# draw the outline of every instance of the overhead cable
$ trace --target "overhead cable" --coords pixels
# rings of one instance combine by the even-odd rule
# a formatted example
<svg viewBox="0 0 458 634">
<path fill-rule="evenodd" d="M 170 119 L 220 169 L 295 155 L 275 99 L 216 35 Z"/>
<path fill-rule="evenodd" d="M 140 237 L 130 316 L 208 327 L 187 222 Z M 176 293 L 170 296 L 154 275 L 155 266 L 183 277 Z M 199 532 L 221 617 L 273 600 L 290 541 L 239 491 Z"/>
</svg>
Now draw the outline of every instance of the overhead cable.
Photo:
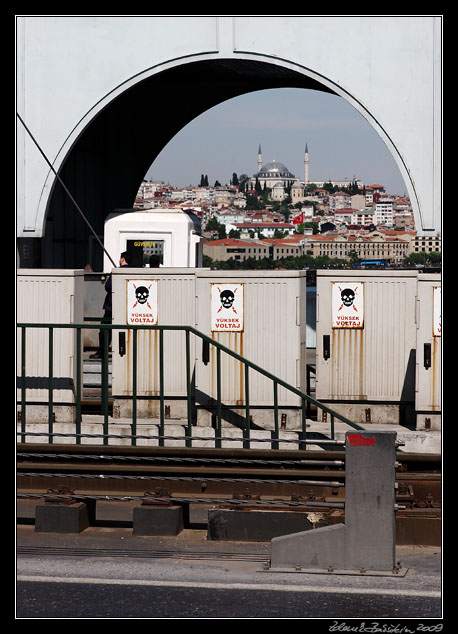
<svg viewBox="0 0 458 634">
<path fill-rule="evenodd" d="M 59 175 L 54 168 L 44 152 L 35 138 L 19 114 L 16 113 L 18 118 L 43 157 L 50 168 L 60 183 L 81 216 L 86 223 L 99 244 L 113 265 L 113 268 L 117 266 L 106 249 L 90 223 Z"/>
</svg>

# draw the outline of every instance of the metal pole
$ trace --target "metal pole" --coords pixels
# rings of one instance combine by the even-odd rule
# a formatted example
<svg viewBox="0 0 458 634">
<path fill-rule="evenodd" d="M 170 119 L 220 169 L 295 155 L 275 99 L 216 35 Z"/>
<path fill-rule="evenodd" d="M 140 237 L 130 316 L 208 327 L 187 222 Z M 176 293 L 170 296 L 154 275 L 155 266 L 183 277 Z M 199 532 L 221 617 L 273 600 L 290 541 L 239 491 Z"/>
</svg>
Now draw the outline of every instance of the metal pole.
<svg viewBox="0 0 458 634">
<path fill-rule="evenodd" d="M 221 351 L 219 347 L 217 347 L 217 414 L 216 435 L 216 439 L 215 444 L 216 448 L 221 448 Z"/>
<path fill-rule="evenodd" d="M 21 386 L 21 441 L 25 442 L 26 416 L 26 330 L 25 326 L 21 326 L 21 377 L 22 381 Z"/>
<path fill-rule="evenodd" d="M 48 330 L 49 334 L 48 365 L 49 374 L 48 379 L 48 390 L 49 394 L 48 409 L 48 423 L 49 443 L 52 444 L 53 442 L 53 329 L 51 326 Z"/>
<path fill-rule="evenodd" d="M 301 450 L 305 450 L 306 448 L 306 402 L 308 403 L 305 398 L 302 398 L 302 406 L 301 410 L 302 422 L 301 441 L 299 444 L 299 449 Z"/>
<path fill-rule="evenodd" d="M 76 366 L 77 364 L 76 372 L 77 376 L 76 377 L 76 444 L 81 444 L 81 391 L 82 393 L 81 381 L 81 328 L 77 326 L 76 337 Z"/>
<path fill-rule="evenodd" d="M 133 331 L 133 339 L 132 362 L 133 366 L 132 371 L 132 431 L 131 429 L 132 437 L 131 442 L 134 447 L 136 444 L 137 422 L 137 331 L 135 328 Z"/>
<path fill-rule="evenodd" d="M 107 328 L 102 325 L 103 329 L 103 347 L 102 370 L 102 409 L 104 418 L 103 429 L 104 438 L 103 439 L 103 444 L 108 445 L 108 435 L 109 431 L 108 426 L 108 333 Z"/>
<path fill-rule="evenodd" d="M 278 383 L 274 380 L 274 425 L 274 442 L 272 442 L 272 449 L 279 449 L 279 442 L 278 444 L 279 436 L 278 413 Z"/>
<path fill-rule="evenodd" d="M 164 379 L 163 356 L 163 329 L 160 329 L 159 335 L 160 347 L 159 353 L 160 371 L 160 432 L 159 445 L 164 447 L 164 426 L 165 428 L 164 419 Z"/>
<path fill-rule="evenodd" d="M 250 418 L 249 395 L 249 367 L 246 363 L 244 366 L 245 386 L 245 419 L 244 448 L 250 448 Z"/>
<path fill-rule="evenodd" d="M 187 428 L 186 447 L 192 447 L 192 442 L 191 438 L 192 434 L 192 422 L 191 393 L 192 386 L 191 385 L 190 358 L 190 335 L 189 330 L 186 329 L 185 333 L 186 349 L 186 375 L 187 397 Z"/>
</svg>

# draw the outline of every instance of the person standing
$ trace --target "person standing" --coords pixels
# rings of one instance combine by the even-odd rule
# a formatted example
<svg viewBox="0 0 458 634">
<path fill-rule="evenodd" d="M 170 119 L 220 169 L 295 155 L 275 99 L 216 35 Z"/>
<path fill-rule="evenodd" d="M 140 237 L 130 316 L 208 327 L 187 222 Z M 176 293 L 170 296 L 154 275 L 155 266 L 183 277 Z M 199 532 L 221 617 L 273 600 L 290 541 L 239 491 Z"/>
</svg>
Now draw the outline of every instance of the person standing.
<svg viewBox="0 0 458 634">
<path fill-rule="evenodd" d="M 112 274 L 110 273 L 107 277 L 105 284 L 106 297 L 103 306 L 104 314 L 101 320 L 102 324 L 112 324 Z M 91 354 L 89 358 L 102 360 L 104 356 L 104 329 L 99 330 L 99 345 L 95 353 Z M 123 252 L 120 256 L 119 267 L 126 267 L 130 266 L 130 257 L 127 252 Z M 112 329 L 108 329 L 108 340 L 107 347 L 110 345 L 112 337 Z"/>
</svg>

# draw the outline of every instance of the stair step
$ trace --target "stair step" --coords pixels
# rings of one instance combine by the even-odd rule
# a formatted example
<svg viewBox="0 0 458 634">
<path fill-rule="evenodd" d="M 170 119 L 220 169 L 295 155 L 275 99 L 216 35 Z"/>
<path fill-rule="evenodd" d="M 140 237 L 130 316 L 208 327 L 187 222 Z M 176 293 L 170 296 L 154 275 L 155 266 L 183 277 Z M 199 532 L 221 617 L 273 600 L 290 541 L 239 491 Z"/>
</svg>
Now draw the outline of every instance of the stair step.
<svg viewBox="0 0 458 634">
<path fill-rule="evenodd" d="M 97 390 L 97 396 L 100 396 L 100 391 L 102 384 L 102 360 L 95 360 L 87 359 L 83 361 L 83 389 L 86 396 L 91 396 L 89 392 L 93 389 Z M 108 386 L 111 387 L 112 381 L 112 363 L 109 359 L 108 366 Z"/>
</svg>

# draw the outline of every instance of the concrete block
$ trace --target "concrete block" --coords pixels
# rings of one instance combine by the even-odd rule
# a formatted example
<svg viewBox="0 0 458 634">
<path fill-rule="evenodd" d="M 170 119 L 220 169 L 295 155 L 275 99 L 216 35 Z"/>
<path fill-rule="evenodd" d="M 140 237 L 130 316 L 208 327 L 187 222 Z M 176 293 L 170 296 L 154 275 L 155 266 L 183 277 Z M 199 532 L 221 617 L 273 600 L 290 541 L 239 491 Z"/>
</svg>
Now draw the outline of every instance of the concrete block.
<svg viewBox="0 0 458 634">
<path fill-rule="evenodd" d="M 184 529 L 183 510 L 181 506 L 140 505 L 133 509 L 133 533 L 137 535 L 166 536 L 176 536 Z"/>
<path fill-rule="evenodd" d="M 35 519 L 35 531 L 40 532 L 80 533 L 89 526 L 89 519 L 86 504 L 80 502 L 76 502 L 72 504 L 46 503 L 37 505 Z"/>
<path fill-rule="evenodd" d="M 96 499 L 86 498 L 79 498 L 77 494 L 74 497 L 75 502 L 80 502 L 84 503 L 87 509 L 88 521 L 90 526 L 95 526 L 96 522 L 97 503 Z"/>
<path fill-rule="evenodd" d="M 210 509 L 208 513 L 208 526 L 207 539 L 212 540 L 257 541 L 268 541 L 277 536 L 311 530 L 314 524 L 309 520 L 306 512 L 263 510 L 219 509 Z"/>
</svg>

